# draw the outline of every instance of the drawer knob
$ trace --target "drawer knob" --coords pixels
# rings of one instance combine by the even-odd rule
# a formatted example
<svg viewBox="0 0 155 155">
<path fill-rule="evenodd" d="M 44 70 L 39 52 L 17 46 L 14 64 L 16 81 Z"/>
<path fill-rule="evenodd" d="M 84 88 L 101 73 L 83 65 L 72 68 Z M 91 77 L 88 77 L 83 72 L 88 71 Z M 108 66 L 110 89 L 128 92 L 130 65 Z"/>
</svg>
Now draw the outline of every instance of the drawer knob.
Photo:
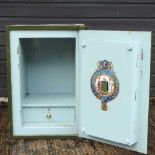
<svg viewBox="0 0 155 155">
<path fill-rule="evenodd" d="M 50 119 L 51 119 L 52 116 L 51 113 L 47 113 L 47 118 Z"/>
</svg>

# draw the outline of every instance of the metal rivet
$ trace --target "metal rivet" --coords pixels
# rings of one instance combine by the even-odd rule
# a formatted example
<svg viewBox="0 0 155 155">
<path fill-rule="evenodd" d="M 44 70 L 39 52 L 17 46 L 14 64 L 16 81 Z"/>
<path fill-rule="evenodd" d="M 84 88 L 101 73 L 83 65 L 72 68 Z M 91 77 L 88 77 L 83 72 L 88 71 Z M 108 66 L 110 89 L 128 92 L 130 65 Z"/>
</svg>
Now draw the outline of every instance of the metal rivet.
<svg viewBox="0 0 155 155">
<path fill-rule="evenodd" d="M 86 43 L 83 42 L 82 45 L 83 49 L 84 48 L 86 47 Z"/>
<path fill-rule="evenodd" d="M 125 144 L 129 144 L 129 139 L 127 137 L 125 140 Z"/>
<path fill-rule="evenodd" d="M 85 128 L 82 128 L 81 131 L 83 133 L 85 133 Z"/>
<path fill-rule="evenodd" d="M 128 51 L 132 51 L 133 49 L 133 45 L 131 44 L 127 47 Z"/>
</svg>

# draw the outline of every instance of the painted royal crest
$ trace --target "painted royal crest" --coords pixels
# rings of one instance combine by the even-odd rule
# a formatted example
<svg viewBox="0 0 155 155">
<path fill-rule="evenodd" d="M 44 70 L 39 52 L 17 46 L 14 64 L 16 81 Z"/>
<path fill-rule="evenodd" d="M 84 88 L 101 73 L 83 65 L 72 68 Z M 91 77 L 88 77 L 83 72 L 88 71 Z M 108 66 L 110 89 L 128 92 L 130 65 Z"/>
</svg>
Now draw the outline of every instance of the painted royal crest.
<svg viewBox="0 0 155 155">
<path fill-rule="evenodd" d="M 107 103 L 113 100 L 118 95 L 119 91 L 119 82 L 116 75 L 115 74 L 114 70 L 113 72 L 113 67 L 112 63 L 106 60 L 102 61 L 99 61 L 97 64 L 97 68 L 91 79 L 91 89 L 93 93 L 97 98 L 97 99 L 101 100 L 101 106 L 102 110 L 107 111 Z"/>
</svg>

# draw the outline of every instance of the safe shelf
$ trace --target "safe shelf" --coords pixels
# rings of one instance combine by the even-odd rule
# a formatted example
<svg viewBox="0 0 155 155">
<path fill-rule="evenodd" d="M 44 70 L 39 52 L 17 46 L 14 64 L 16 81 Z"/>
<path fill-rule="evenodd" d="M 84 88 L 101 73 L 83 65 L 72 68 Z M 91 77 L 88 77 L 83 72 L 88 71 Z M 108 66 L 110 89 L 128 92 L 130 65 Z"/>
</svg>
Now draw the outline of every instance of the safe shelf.
<svg viewBox="0 0 155 155">
<path fill-rule="evenodd" d="M 62 94 L 38 94 L 26 96 L 25 97 L 23 100 L 22 108 L 23 107 L 72 107 L 74 108 L 76 103 L 75 96 L 74 94 L 68 94 L 70 93 L 64 94 L 64 93 Z"/>
</svg>

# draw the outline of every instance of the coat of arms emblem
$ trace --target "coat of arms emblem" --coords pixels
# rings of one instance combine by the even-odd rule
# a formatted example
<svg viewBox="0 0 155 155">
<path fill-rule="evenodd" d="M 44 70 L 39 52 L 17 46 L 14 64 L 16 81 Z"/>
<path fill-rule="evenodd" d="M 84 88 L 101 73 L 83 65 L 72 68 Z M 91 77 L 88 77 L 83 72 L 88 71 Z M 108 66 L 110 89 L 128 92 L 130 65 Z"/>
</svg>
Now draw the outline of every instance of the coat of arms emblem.
<svg viewBox="0 0 155 155">
<path fill-rule="evenodd" d="M 97 98 L 97 99 L 101 100 L 101 109 L 105 111 L 107 111 L 107 103 L 113 100 L 118 95 L 119 91 L 119 82 L 116 75 L 115 74 L 114 70 L 113 72 L 113 67 L 112 62 L 106 61 L 108 60 L 104 60 L 102 61 L 98 61 L 97 66 L 97 68 L 95 72 L 92 76 L 91 81 L 91 89 L 93 93 Z"/>
</svg>

